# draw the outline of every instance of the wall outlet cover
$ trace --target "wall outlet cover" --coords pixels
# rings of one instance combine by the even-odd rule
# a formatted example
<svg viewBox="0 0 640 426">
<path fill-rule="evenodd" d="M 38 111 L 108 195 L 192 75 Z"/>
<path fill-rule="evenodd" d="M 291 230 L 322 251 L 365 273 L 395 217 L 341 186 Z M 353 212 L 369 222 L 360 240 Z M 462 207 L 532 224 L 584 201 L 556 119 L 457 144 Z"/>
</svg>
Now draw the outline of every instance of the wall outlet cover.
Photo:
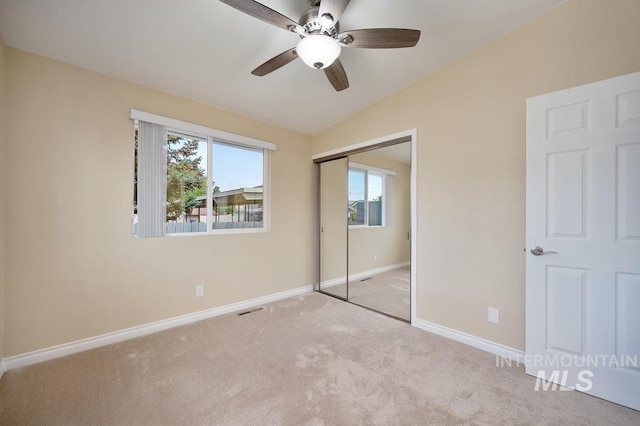
<svg viewBox="0 0 640 426">
<path fill-rule="evenodd" d="M 488 310 L 488 320 L 489 322 L 498 324 L 499 322 L 499 309 L 489 307 Z"/>
</svg>

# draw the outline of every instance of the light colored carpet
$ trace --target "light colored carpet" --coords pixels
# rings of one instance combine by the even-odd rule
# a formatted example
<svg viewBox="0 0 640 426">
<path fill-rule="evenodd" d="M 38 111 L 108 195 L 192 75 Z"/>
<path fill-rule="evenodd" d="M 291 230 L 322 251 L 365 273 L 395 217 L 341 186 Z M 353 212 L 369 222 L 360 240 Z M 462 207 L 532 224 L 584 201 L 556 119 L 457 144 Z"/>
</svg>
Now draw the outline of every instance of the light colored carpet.
<svg viewBox="0 0 640 426">
<path fill-rule="evenodd" d="M 364 280 L 353 280 L 349 282 L 349 301 L 378 311 L 383 312 L 408 321 L 410 320 L 410 267 L 407 266 L 368 277 Z M 346 284 L 340 284 L 324 289 L 325 292 L 341 297 L 346 298 Z"/>
<path fill-rule="evenodd" d="M 246 425 L 475 424 L 551 424 L 640 425 L 640 412 L 575 392 L 534 392 L 535 380 L 525 375 L 521 368 L 496 368 L 494 356 L 470 347 L 424 332 L 409 325 L 324 295 L 313 293 L 267 305 L 265 310 L 242 316 L 232 314 L 5 373 L 0 383 L 0 425 Z"/>
</svg>

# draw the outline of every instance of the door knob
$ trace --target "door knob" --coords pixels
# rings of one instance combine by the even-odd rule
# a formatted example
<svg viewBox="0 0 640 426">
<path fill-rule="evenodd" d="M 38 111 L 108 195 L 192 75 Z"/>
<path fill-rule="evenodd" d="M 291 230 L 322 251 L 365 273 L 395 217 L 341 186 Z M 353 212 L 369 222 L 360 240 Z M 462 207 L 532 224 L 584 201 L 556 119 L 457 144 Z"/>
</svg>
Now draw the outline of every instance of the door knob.
<svg viewBox="0 0 640 426">
<path fill-rule="evenodd" d="M 533 255 L 537 256 L 551 254 L 557 254 L 557 252 L 555 251 L 549 251 L 545 252 L 542 248 L 538 246 L 533 246 L 530 251 Z"/>
</svg>

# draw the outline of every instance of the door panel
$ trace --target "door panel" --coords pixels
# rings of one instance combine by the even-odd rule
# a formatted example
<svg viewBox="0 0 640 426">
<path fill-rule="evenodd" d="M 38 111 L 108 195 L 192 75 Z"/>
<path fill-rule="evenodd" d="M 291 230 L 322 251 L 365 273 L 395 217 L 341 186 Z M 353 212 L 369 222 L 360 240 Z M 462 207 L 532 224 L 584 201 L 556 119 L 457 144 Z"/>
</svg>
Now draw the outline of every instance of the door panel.
<svg viewBox="0 0 640 426">
<path fill-rule="evenodd" d="M 638 301 L 640 301 L 640 274 L 618 273 L 616 276 L 617 311 L 616 322 L 616 353 L 620 356 L 627 354 L 640 354 L 640 340 L 637 335 L 640 331 L 640 309 L 638 309 Z M 640 374 L 640 365 L 626 367 L 631 368 Z"/>
<path fill-rule="evenodd" d="M 548 378 L 557 370 L 568 371 L 567 380 L 562 384 L 640 410 L 640 318 L 640 169 L 640 72 L 630 75 L 532 98 L 527 101 L 527 260 L 526 331 L 527 373 Z M 558 253 L 532 254 L 530 249 L 535 246 Z M 585 386 L 584 371 L 591 375 L 592 386 Z M 536 356 L 549 357 L 542 363 L 534 361 Z"/>
<path fill-rule="evenodd" d="M 552 153 L 547 156 L 547 186 L 546 190 L 548 199 L 547 208 L 547 238 L 585 238 L 586 207 L 586 183 L 588 151 L 581 150 L 572 152 Z"/>
<path fill-rule="evenodd" d="M 634 241 L 640 244 L 640 168 L 636 165 L 640 164 L 640 143 L 622 145 L 617 147 L 617 176 L 618 188 L 617 199 L 618 209 L 617 232 L 618 240 Z"/>
<path fill-rule="evenodd" d="M 584 304 L 585 288 L 589 271 L 584 269 L 550 266 L 547 269 L 546 283 L 547 327 L 546 348 L 571 354 L 583 354 L 584 312 Z M 571 311 L 567 309 L 566 300 L 574 301 Z"/>
</svg>

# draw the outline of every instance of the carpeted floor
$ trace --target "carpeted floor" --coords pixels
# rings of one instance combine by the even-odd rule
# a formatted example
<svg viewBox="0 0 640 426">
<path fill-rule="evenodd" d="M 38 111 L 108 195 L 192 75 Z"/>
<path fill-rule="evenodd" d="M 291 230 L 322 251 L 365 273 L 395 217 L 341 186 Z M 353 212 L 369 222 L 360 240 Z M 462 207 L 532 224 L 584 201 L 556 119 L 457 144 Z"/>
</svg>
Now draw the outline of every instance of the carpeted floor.
<svg viewBox="0 0 640 426">
<path fill-rule="evenodd" d="M 465 424 L 549 424 L 640 425 L 640 412 L 575 392 L 534 392 L 535 379 L 525 375 L 521 367 L 498 368 L 492 355 L 414 328 L 409 325 L 321 294 L 313 293 L 265 305 L 265 310 L 242 316 L 232 314 L 5 373 L 0 383 L 0 425 L 256 425 Z"/>
<path fill-rule="evenodd" d="M 410 267 L 407 266 L 357 280 L 353 280 L 349 282 L 349 301 L 378 311 L 383 312 L 408 321 L 410 320 Z M 340 297 L 346 298 L 346 284 L 339 284 L 322 290 Z"/>
</svg>

